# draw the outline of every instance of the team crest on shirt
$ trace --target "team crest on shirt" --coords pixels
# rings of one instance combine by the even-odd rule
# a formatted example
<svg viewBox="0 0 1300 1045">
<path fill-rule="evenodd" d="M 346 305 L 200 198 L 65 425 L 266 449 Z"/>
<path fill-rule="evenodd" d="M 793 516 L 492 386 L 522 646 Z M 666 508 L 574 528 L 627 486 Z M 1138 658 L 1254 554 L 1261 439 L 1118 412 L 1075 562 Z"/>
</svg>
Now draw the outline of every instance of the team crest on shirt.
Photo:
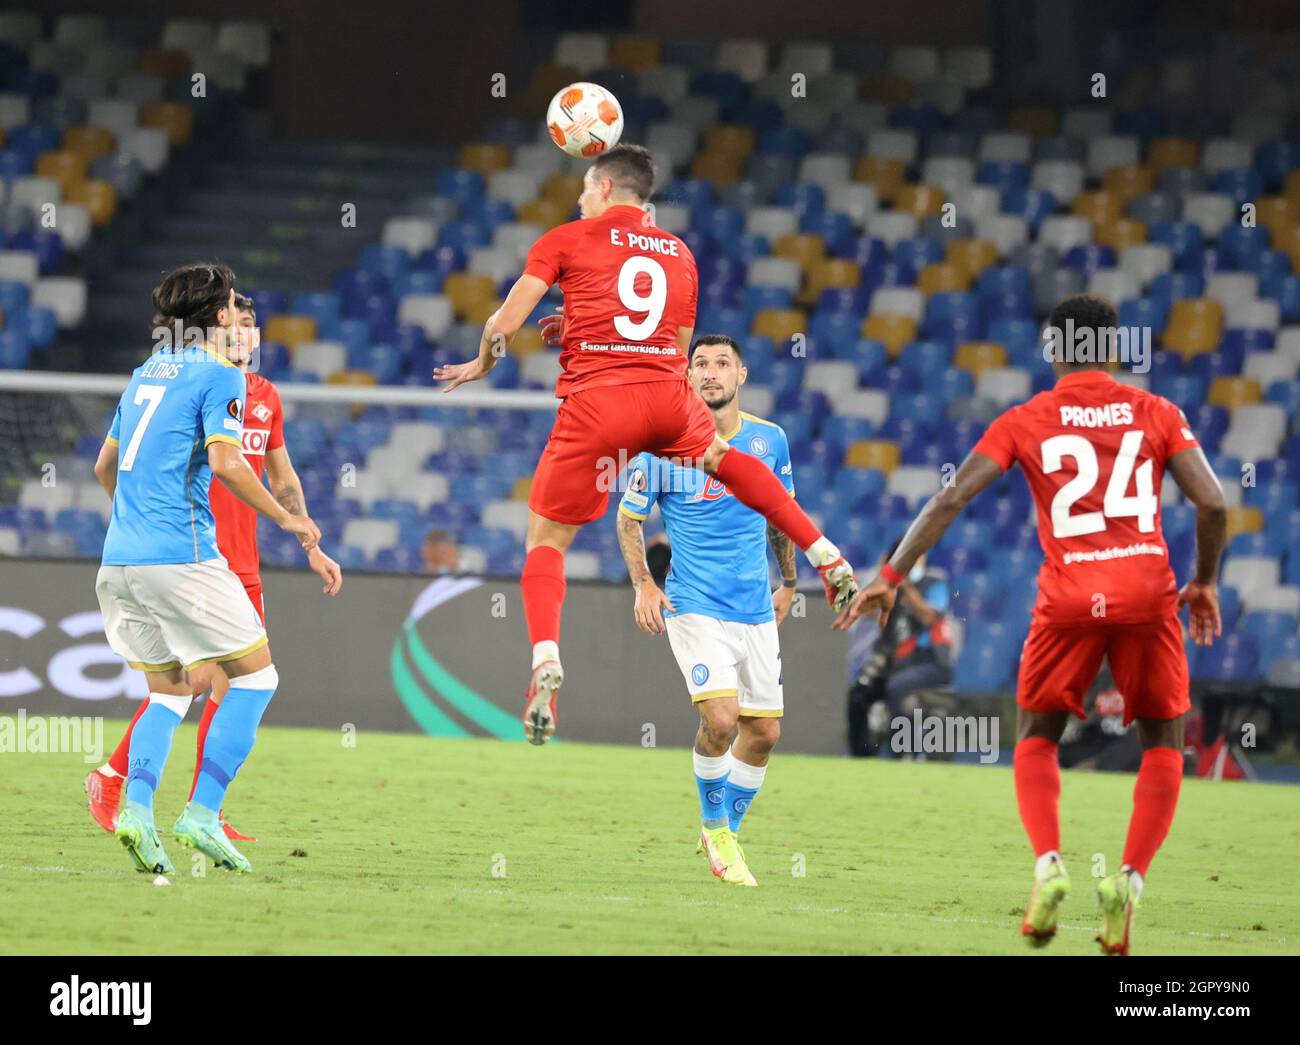
<svg viewBox="0 0 1300 1045">
<path fill-rule="evenodd" d="M 696 686 L 700 686 L 706 683 L 709 677 L 709 669 L 704 663 L 698 663 L 691 669 L 691 679 Z"/>
<path fill-rule="evenodd" d="M 238 422 L 242 422 L 243 418 L 243 404 L 240 399 L 236 398 L 229 400 L 227 410 L 231 417 Z"/>
<path fill-rule="evenodd" d="M 749 451 L 752 455 L 760 457 L 766 456 L 769 451 L 769 447 L 766 439 L 760 435 L 753 435 L 749 441 Z"/>
<path fill-rule="evenodd" d="M 251 409 L 252 415 L 258 420 L 264 423 L 269 422 L 272 416 L 272 411 L 265 403 L 257 403 Z"/>
</svg>

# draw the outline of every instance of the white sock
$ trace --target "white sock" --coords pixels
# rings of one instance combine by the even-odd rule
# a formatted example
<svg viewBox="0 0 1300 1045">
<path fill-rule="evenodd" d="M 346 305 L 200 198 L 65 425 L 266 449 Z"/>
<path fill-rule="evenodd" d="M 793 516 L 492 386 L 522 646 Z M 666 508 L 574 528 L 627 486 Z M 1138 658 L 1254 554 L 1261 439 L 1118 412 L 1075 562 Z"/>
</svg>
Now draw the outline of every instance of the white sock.
<svg viewBox="0 0 1300 1045">
<path fill-rule="evenodd" d="M 693 766 L 695 775 L 704 780 L 716 780 L 727 776 L 731 768 L 732 761 L 729 750 L 718 756 L 709 756 L 693 750 Z"/>
<path fill-rule="evenodd" d="M 823 535 L 813 542 L 804 553 L 810 564 L 816 568 L 832 562 L 841 557 L 840 550 Z"/>
<path fill-rule="evenodd" d="M 1064 869 L 1063 861 L 1058 851 L 1054 850 L 1043 854 L 1036 859 L 1035 866 L 1035 878 L 1042 877 L 1050 871 L 1053 862 L 1060 864 L 1063 871 Z"/>
<path fill-rule="evenodd" d="M 193 699 L 191 695 L 182 696 L 150 692 L 148 699 L 152 703 L 158 703 L 167 708 L 183 720 Z"/>
<path fill-rule="evenodd" d="M 729 781 L 741 787 L 752 789 L 761 789 L 768 766 L 754 766 L 740 761 L 731 751 L 731 769 L 729 777 Z"/>
<path fill-rule="evenodd" d="M 1130 872 L 1130 886 L 1132 891 L 1134 902 L 1140 900 L 1144 884 L 1144 880 L 1142 875 L 1128 865 L 1124 865 L 1121 870 Z"/>
<path fill-rule="evenodd" d="M 558 643 L 552 640 L 544 640 L 534 644 L 532 654 L 532 670 L 536 670 L 541 664 L 550 661 L 559 662 L 559 654 Z"/>
</svg>

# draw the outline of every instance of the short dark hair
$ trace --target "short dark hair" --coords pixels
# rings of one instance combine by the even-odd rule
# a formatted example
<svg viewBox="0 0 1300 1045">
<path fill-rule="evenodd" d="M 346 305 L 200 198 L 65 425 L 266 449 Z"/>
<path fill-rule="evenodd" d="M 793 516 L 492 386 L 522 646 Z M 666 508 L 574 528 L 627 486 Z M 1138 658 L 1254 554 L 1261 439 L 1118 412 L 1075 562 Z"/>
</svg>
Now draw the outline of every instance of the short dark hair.
<svg viewBox="0 0 1300 1045">
<path fill-rule="evenodd" d="M 154 328 L 170 326 L 179 321 L 186 327 L 195 326 L 206 330 L 217 325 L 217 316 L 220 310 L 228 307 L 236 278 L 229 266 L 218 262 L 191 262 L 166 272 L 152 293 L 152 301 L 155 311 L 153 322 Z"/>
<path fill-rule="evenodd" d="M 253 299 L 247 295 L 236 292 L 234 296 L 234 304 L 236 309 L 242 312 L 246 312 L 254 318 L 256 318 L 256 312 L 255 303 Z"/>
<path fill-rule="evenodd" d="M 656 167 L 652 154 L 644 147 L 637 145 L 622 144 L 598 155 L 591 165 L 591 169 L 597 177 L 609 177 L 617 189 L 630 193 L 643 202 L 648 201 L 653 192 L 656 175 Z"/>
<path fill-rule="evenodd" d="M 692 359 L 696 349 L 702 345 L 727 345 L 733 350 L 739 362 L 744 363 L 743 353 L 740 344 L 734 339 L 727 335 L 710 333 L 701 335 L 695 339 L 689 354 Z"/>
<path fill-rule="evenodd" d="M 1100 344 L 1106 330 L 1114 330 L 1119 324 L 1117 312 L 1108 300 L 1093 295 L 1080 294 L 1066 297 L 1053 308 L 1048 318 L 1048 327 L 1065 330 L 1068 322 L 1072 324 L 1075 331 L 1086 328 L 1092 329 Z"/>
<path fill-rule="evenodd" d="M 455 543 L 454 537 L 447 529 L 435 528 L 426 533 L 422 543 L 426 545 L 438 543 Z"/>
</svg>

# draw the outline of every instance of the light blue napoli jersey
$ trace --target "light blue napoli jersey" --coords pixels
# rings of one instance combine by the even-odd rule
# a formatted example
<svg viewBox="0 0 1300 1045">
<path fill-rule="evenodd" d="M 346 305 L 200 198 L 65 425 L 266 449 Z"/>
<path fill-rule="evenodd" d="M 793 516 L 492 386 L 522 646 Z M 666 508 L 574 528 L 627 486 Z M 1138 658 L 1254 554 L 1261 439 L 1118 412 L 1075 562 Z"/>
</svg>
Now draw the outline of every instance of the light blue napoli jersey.
<svg viewBox="0 0 1300 1045">
<path fill-rule="evenodd" d="M 219 557 L 215 526 L 209 503 L 210 472 L 206 447 L 217 440 L 241 447 L 246 383 L 242 370 L 203 347 L 159 351 L 137 368 L 120 400 L 107 439 L 119 447 L 117 483 L 102 559 L 103 565 L 145 565 L 201 562 Z"/>
<path fill-rule="evenodd" d="M 664 590 L 678 614 L 695 613 L 726 621 L 753 624 L 774 620 L 767 548 L 767 523 L 764 517 L 743 504 L 715 478 L 643 452 L 633 459 L 619 510 L 634 519 L 645 519 L 658 502 L 671 545 L 671 564 Z M 794 490 L 788 440 L 781 426 L 742 412 L 739 429 L 726 440 L 733 446 L 761 459 L 773 469 L 793 496 Z"/>
</svg>

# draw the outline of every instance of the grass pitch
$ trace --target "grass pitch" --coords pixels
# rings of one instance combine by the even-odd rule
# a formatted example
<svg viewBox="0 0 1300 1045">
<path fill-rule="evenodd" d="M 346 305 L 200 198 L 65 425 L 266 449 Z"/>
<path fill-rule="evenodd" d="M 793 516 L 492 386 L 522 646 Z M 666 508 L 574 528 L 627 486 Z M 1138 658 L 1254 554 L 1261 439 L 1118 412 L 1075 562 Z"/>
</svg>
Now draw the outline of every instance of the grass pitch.
<svg viewBox="0 0 1300 1045">
<path fill-rule="evenodd" d="M 256 873 L 240 878 L 217 870 L 163 836 L 178 870 L 171 888 L 157 887 L 87 815 L 80 781 L 88 769 L 79 755 L 13 754 L 0 757 L 0 953 L 81 953 L 1027 953 L 1016 932 L 1030 883 L 1031 857 L 1017 815 L 1008 769 L 777 755 L 741 834 L 760 889 L 723 886 L 695 853 L 698 814 L 688 752 L 560 743 L 543 749 L 495 741 L 437 741 L 420 736 L 360 734 L 353 749 L 325 731 L 267 729 L 231 794 L 228 810 L 236 824 L 263 840 L 245 846 Z M 1300 910 L 1294 898 L 1293 870 L 1300 862 L 1300 788 L 1187 780 L 1170 838 L 1157 858 L 1134 930 L 1134 953 L 1300 953 Z M 1062 809 L 1064 854 L 1075 887 L 1063 910 L 1063 928 L 1045 955 L 1095 953 L 1093 874 L 1117 868 L 1130 809 L 1133 776 L 1064 772 Z M 194 728 L 180 728 L 158 803 L 158 823 L 166 829 L 181 809 L 193 764 Z M 125 723 L 109 722 L 104 741 L 111 745 Z"/>
</svg>

